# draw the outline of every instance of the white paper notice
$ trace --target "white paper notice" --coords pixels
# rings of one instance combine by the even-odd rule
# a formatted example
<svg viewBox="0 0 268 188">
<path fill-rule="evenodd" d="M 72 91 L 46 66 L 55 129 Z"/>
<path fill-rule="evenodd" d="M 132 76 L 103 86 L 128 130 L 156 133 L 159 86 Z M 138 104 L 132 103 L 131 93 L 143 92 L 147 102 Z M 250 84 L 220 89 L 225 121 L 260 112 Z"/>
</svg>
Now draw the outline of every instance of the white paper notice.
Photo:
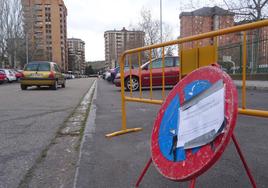
<svg viewBox="0 0 268 188">
<path fill-rule="evenodd" d="M 193 105 L 183 111 L 181 107 L 180 110 L 178 133 L 177 147 L 184 147 L 185 143 L 186 143 L 208 133 L 215 130 L 215 134 L 220 128 L 224 120 L 224 95 L 225 91 L 223 87 L 218 90 L 212 93 L 208 96 L 202 99 Z"/>
</svg>

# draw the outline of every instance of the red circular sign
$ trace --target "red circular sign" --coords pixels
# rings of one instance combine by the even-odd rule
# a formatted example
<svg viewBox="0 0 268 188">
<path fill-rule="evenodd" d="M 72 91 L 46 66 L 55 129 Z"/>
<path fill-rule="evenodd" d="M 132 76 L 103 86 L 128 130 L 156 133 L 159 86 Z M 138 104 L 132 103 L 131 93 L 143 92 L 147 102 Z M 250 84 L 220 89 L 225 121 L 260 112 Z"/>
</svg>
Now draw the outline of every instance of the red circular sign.
<svg viewBox="0 0 268 188">
<path fill-rule="evenodd" d="M 238 107 L 237 90 L 232 80 L 227 73 L 216 67 L 211 66 L 207 66 L 194 71 L 181 80 L 171 91 L 158 112 L 153 128 L 151 140 L 151 151 L 152 159 L 158 171 L 166 178 L 177 181 L 187 181 L 200 175 L 210 168 L 220 157 L 229 142 L 235 126 L 237 115 Z M 186 149 L 180 150 L 176 148 L 173 159 L 171 156 L 174 139 L 171 134 L 176 125 L 180 115 L 176 114 L 179 108 L 188 100 L 193 96 L 196 95 L 209 88 L 215 83 L 220 80 L 222 80 L 225 87 L 224 94 L 224 112 L 225 122 L 224 131 L 211 142 L 197 148 Z"/>
</svg>

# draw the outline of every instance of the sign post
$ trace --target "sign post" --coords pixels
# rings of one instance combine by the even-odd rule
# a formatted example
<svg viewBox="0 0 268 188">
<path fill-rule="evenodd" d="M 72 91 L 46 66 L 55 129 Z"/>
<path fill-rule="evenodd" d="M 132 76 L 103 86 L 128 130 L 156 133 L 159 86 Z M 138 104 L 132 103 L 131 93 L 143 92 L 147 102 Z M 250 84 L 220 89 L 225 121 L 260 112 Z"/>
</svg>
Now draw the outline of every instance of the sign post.
<svg viewBox="0 0 268 188">
<path fill-rule="evenodd" d="M 226 148 L 231 138 L 233 141 L 253 187 L 257 186 L 243 156 L 238 143 L 233 133 L 237 118 L 238 106 L 237 90 L 231 79 L 227 74 L 217 67 L 213 66 L 206 66 L 194 71 L 181 80 L 171 91 L 157 114 L 152 133 L 151 142 L 151 157 L 141 174 L 135 186 L 138 187 L 142 179 L 152 162 L 160 174 L 167 178 L 174 181 L 190 181 L 190 187 L 195 187 L 196 178 L 212 167 L 221 156 Z"/>
</svg>

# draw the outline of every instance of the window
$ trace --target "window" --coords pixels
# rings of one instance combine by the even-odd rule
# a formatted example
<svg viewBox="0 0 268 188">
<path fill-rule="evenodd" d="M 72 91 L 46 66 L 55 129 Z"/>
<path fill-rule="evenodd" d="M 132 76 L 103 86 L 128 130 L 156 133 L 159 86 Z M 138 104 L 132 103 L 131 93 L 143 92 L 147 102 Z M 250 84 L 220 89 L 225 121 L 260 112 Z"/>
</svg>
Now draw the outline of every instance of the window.
<svg viewBox="0 0 268 188">
<path fill-rule="evenodd" d="M 61 72 L 59 68 L 56 64 L 54 64 L 54 68 L 56 72 Z"/>
<path fill-rule="evenodd" d="M 173 67 L 173 58 L 165 58 L 165 67 Z"/>
<path fill-rule="evenodd" d="M 45 62 L 39 62 L 41 63 L 35 62 L 37 63 L 30 63 L 26 65 L 25 70 L 28 71 L 50 71 L 50 64 Z"/>
<path fill-rule="evenodd" d="M 25 71 L 37 71 L 38 67 L 38 64 L 31 64 L 33 63 L 29 64 L 25 67 Z"/>
<path fill-rule="evenodd" d="M 38 69 L 38 71 L 50 71 L 50 64 L 48 63 L 40 63 Z"/>
<path fill-rule="evenodd" d="M 152 64 L 152 68 L 162 68 L 162 59 L 157 59 L 153 61 Z M 150 65 L 149 66 L 150 68 Z"/>
<path fill-rule="evenodd" d="M 178 66 L 180 66 L 179 60 L 178 56 L 176 59 L 175 57 L 175 64 L 176 68 Z"/>
</svg>

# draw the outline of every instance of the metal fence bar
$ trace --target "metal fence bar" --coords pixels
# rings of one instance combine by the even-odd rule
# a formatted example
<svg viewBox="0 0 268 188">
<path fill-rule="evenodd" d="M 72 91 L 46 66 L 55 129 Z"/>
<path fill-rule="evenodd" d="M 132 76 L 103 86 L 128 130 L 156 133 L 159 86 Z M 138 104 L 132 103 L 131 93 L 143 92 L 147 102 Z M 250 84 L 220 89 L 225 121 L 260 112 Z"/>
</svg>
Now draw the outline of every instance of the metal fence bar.
<svg viewBox="0 0 268 188">
<path fill-rule="evenodd" d="M 215 43 L 214 41 L 215 51 L 215 58 L 217 62 L 218 60 L 218 49 L 219 39 L 217 35 L 215 38 L 214 36 Z"/>
<path fill-rule="evenodd" d="M 152 90 L 152 50 L 150 50 L 150 61 L 149 65 L 150 73 L 150 99 L 154 98 L 153 97 Z"/>
<path fill-rule="evenodd" d="M 246 70 L 247 54 L 247 45 L 246 45 L 247 43 L 246 32 L 243 32 L 243 65 L 242 69 L 243 67 L 242 74 L 242 108 L 245 109 L 246 107 Z"/>
<path fill-rule="evenodd" d="M 165 96 L 165 69 L 164 71 L 165 67 L 165 60 L 164 51 L 164 47 L 162 47 L 162 100 L 164 100 Z"/>
<path fill-rule="evenodd" d="M 209 32 L 192 36 L 186 37 L 171 41 L 158 44 L 150 45 L 144 47 L 128 50 L 123 53 L 123 57 L 124 56 L 127 54 L 138 53 L 136 52 L 150 50 L 155 48 L 159 48 L 161 47 L 174 45 L 193 41 L 207 38 L 211 38 L 216 36 L 223 35 L 231 33 L 244 31 L 258 28 L 266 26 L 268 26 L 268 19 L 260 21 L 259 21 L 252 23 L 245 24 L 219 30 Z"/>
<path fill-rule="evenodd" d="M 179 68 L 179 82 L 182 78 L 182 66 L 180 66 L 182 61 L 182 53 L 183 45 L 182 44 L 178 44 L 178 50 L 179 62 L 179 66 L 178 64 Z"/>
<path fill-rule="evenodd" d="M 268 118 L 268 111 L 262 110 L 249 109 L 245 109 L 239 108 L 238 111 L 240 114 L 251 116 L 263 117 Z"/>
<path fill-rule="evenodd" d="M 156 104 L 161 105 L 163 102 L 163 100 L 157 100 L 153 99 L 155 100 L 149 99 L 143 99 L 131 97 L 125 97 L 125 100 L 131 102 L 136 102 L 145 103 Z"/>
<path fill-rule="evenodd" d="M 129 68 L 130 72 L 129 70 L 130 74 L 130 95 L 132 98 L 133 94 L 133 90 L 132 92 L 133 89 L 132 86 L 133 88 L 132 74 L 132 63 L 131 54 L 129 57 L 129 64 L 130 70 Z"/>
<path fill-rule="evenodd" d="M 121 99 L 122 117 L 122 121 L 121 130 L 111 133 L 104 135 L 109 138 L 120 135 L 128 133 L 133 132 L 141 131 L 143 129 L 139 127 L 135 128 L 127 128 L 126 121 L 126 102 L 125 89 L 124 72 L 125 61 L 125 57 L 124 55 L 120 57 L 120 70 L 121 92 Z M 131 66 L 130 69 L 131 71 Z"/>
<path fill-rule="evenodd" d="M 108 137 L 114 136 L 130 132 L 137 131 L 141 130 L 141 128 L 137 128 L 127 129 L 126 126 L 126 110 L 125 106 L 127 101 L 132 102 L 138 102 L 161 105 L 163 102 L 163 100 L 153 100 L 152 87 L 152 49 L 163 48 L 166 46 L 178 45 L 178 52 L 181 61 L 181 58 L 183 43 L 190 42 L 207 38 L 211 38 L 231 33 L 238 32 L 244 32 L 244 36 L 243 47 L 244 55 L 245 57 L 243 61 L 243 72 L 244 74 L 243 79 L 244 97 L 243 101 L 245 101 L 246 92 L 245 87 L 246 73 L 245 75 L 246 63 L 246 33 L 245 31 L 262 27 L 268 26 L 268 19 L 260 21 L 232 27 L 215 31 L 213 31 L 197 35 L 187 37 L 159 44 L 151 45 L 139 48 L 128 50 L 123 53 L 120 59 L 121 90 L 122 104 L 122 130 L 106 135 Z M 135 53 L 139 53 L 143 51 L 149 50 L 150 54 L 149 60 L 150 72 L 150 99 L 141 98 L 141 93 L 140 98 L 126 97 L 124 89 L 125 85 L 124 74 L 124 64 L 126 56 Z M 268 118 L 268 111 L 262 110 L 246 109 L 245 104 L 239 109 L 239 113 L 245 115 L 261 117 L 265 117 Z M 181 78 L 182 67 L 180 65 L 180 80 Z M 217 58 L 217 56 L 219 55 L 215 54 Z M 141 82 L 140 85 L 141 87 Z"/>
<path fill-rule="evenodd" d="M 142 97 L 142 85 L 141 70 L 141 52 L 138 53 L 138 58 L 139 72 L 139 95 L 141 99 Z"/>
<path fill-rule="evenodd" d="M 120 59 L 120 72 L 121 78 L 120 76 L 121 84 L 121 92 L 122 104 L 121 102 L 122 110 L 122 130 L 125 130 L 126 128 L 126 110 L 125 105 L 126 107 L 125 102 L 126 104 L 125 97 L 125 89 L 124 76 L 121 75 L 124 75 L 124 59 L 123 55 Z"/>
</svg>

